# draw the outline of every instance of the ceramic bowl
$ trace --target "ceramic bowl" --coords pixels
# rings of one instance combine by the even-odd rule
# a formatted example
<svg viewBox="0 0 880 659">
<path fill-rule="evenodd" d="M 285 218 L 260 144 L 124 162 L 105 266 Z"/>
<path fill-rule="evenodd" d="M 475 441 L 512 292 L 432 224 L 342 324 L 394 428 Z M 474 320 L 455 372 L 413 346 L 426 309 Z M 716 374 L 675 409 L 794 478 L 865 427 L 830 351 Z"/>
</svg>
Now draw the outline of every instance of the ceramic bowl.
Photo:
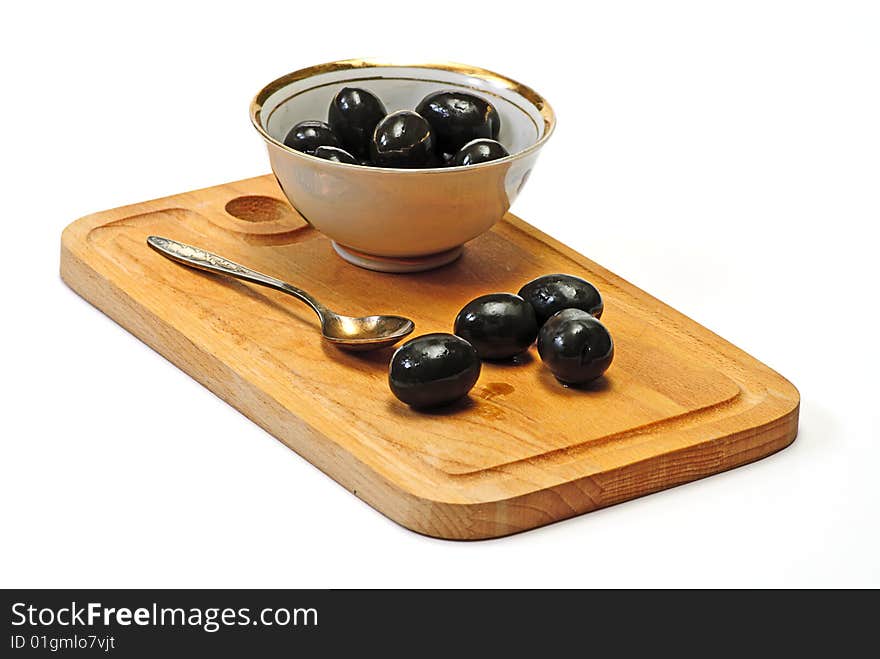
<svg viewBox="0 0 880 659">
<path fill-rule="evenodd" d="M 374 270 L 400 272 L 424 270 L 446 264 L 458 257 L 465 243 L 490 229 L 507 211 L 526 182 L 542 147 L 553 132 L 556 117 L 548 103 L 532 89 L 501 75 L 477 67 L 448 63 L 397 64 L 361 59 L 332 62 L 296 71 L 267 84 L 251 103 L 251 120 L 266 142 L 273 172 L 290 203 L 315 229 L 330 237 L 338 254 L 351 263 Z M 462 90 L 482 96 L 494 105 L 502 120 L 498 139 L 512 155 L 502 159 L 472 166 L 429 169 L 393 169 L 336 163 L 293 150 L 282 143 L 291 126 L 305 119 L 326 120 L 330 101 L 341 88 L 354 85 L 375 93 L 389 112 L 414 108 L 428 94 L 442 90 Z"/>
</svg>

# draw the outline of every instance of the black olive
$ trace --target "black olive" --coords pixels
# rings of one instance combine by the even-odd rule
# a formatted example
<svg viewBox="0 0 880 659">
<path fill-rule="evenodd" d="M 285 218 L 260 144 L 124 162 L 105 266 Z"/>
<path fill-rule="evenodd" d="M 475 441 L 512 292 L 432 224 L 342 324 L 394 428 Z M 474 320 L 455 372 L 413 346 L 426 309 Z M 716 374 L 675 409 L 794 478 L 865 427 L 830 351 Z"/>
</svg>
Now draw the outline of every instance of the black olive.
<svg viewBox="0 0 880 659">
<path fill-rule="evenodd" d="M 589 282 L 581 278 L 564 274 L 549 274 L 535 279 L 526 284 L 519 290 L 518 294 L 531 304 L 534 308 L 539 325 L 543 325 L 553 314 L 563 309 L 573 308 L 582 310 L 598 318 L 602 315 L 604 304 L 598 290 Z"/>
<path fill-rule="evenodd" d="M 428 161 L 427 168 L 441 168 L 445 167 L 450 166 L 447 160 L 442 156 L 444 155 L 432 152 L 429 156 Z"/>
<path fill-rule="evenodd" d="M 472 141 L 463 146 L 453 157 L 450 162 L 450 166 L 464 166 L 487 162 L 508 156 L 509 154 L 503 145 L 494 140 L 486 138 L 481 138 Z"/>
<path fill-rule="evenodd" d="M 599 377 L 605 372 L 613 360 L 614 347 L 611 335 L 600 321 L 585 311 L 578 309 L 565 309 L 553 315 L 544 325 L 539 332 L 537 345 L 539 354 L 544 362 L 562 383 L 576 384 L 586 383 Z"/>
<path fill-rule="evenodd" d="M 331 101 L 328 113 L 329 126 L 338 137 L 342 146 L 352 154 L 360 158 L 366 158 L 370 151 L 370 143 L 376 126 L 387 114 L 383 103 L 372 93 L 364 89 L 345 87 L 338 92 Z"/>
<path fill-rule="evenodd" d="M 481 296 L 471 301 L 460 311 L 455 320 L 454 329 L 455 334 L 472 344 L 482 359 L 508 359 L 527 350 L 537 336 L 538 328 L 533 307 L 519 296 L 507 293 L 497 293 Z"/>
<path fill-rule="evenodd" d="M 317 157 L 336 162 L 356 165 L 360 163 L 347 151 L 340 148 L 329 146 L 320 146 L 315 149 L 314 155 Z"/>
<path fill-rule="evenodd" d="M 403 402 L 417 408 L 432 407 L 452 402 L 466 395 L 477 381 L 481 368 L 481 362 L 474 347 L 466 341 L 454 335 L 445 333 L 432 333 L 409 340 L 396 350 L 391 359 L 389 371 L 389 385 L 395 396 Z"/>
<path fill-rule="evenodd" d="M 489 104 L 489 108 L 488 115 L 491 128 L 491 139 L 497 140 L 500 132 L 501 124 L 500 116 L 493 105 Z"/>
<path fill-rule="evenodd" d="M 496 110 L 489 102 L 477 96 L 468 93 L 456 91 L 445 91 L 431 94 L 424 98 L 416 108 L 416 112 L 427 120 L 434 134 L 438 152 L 455 154 L 467 143 L 479 138 L 496 138 L 500 129 L 500 119 Z"/>
<path fill-rule="evenodd" d="M 371 152 L 373 164 L 380 167 L 399 168 L 428 168 L 434 163 L 433 147 L 434 143 L 430 127 L 426 120 L 416 113 L 409 111 L 399 111 L 388 115 L 376 126 L 371 144 Z"/>
<path fill-rule="evenodd" d="M 293 149 L 313 155 L 318 146 L 330 146 L 337 147 L 341 146 L 335 134 L 325 122 L 311 120 L 307 120 L 298 123 L 289 131 L 284 139 L 284 144 Z"/>
</svg>

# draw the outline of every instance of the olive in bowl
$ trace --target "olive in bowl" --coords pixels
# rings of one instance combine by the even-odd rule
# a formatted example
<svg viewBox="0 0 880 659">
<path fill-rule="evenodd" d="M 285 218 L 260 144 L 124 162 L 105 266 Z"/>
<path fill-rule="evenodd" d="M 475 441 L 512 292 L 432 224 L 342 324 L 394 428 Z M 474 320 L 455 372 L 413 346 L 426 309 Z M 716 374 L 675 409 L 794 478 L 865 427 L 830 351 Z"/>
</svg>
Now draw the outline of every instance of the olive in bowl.
<svg viewBox="0 0 880 659">
<path fill-rule="evenodd" d="M 604 308 L 603 300 L 598 290 L 589 282 L 579 277 L 565 274 L 549 274 L 537 278 L 524 285 L 517 293 L 533 306 L 540 327 L 554 314 L 564 309 L 580 309 L 597 318 L 601 318 Z"/>
<path fill-rule="evenodd" d="M 435 136 L 438 152 L 455 154 L 467 143 L 480 138 L 497 139 L 500 129 L 500 117 L 493 105 L 481 97 L 461 91 L 441 91 L 427 96 L 417 105 L 416 112 L 427 120 Z"/>
<path fill-rule="evenodd" d="M 374 94 L 364 89 L 352 87 L 345 87 L 338 92 L 331 101 L 328 113 L 328 124 L 339 139 L 344 148 L 359 159 L 366 159 L 370 152 L 370 145 L 376 125 L 387 115 L 383 102 Z"/>
<path fill-rule="evenodd" d="M 508 156 L 509 154 L 505 147 L 498 142 L 492 139 L 480 138 L 472 141 L 466 144 L 455 154 L 454 154 L 449 162 L 450 166 L 468 166 L 499 159 Z"/>
<path fill-rule="evenodd" d="M 313 154 L 317 157 L 335 162 L 355 165 L 360 164 L 348 151 L 337 147 L 329 146 L 320 146 L 315 149 Z"/>
<path fill-rule="evenodd" d="M 434 143 L 431 128 L 426 120 L 417 113 L 409 111 L 398 111 L 387 116 L 376 126 L 371 144 L 371 154 L 373 163 L 378 167 L 411 169 L 418 168 L 428 168 L 435 162 Z"/>
<path fill-rule="evenodd" d="M 611 335 L 602 323 L 588 312 L 578 309 L 565 309 L 554 314 L 543 326 L 539 332 L 537 345 L 539 354 L 556 378 L 565 384 L 582 384 L 594 380 L 602 375 L 611 364 L 614 354 L 614 345 Z"/>
<path fill-rule="evenodd" d="M 474 346 L 480 358 L 491 360 L 509 359 L 527 350 L 534 341 L 539 331 L 533 307 L 519 296 L 507 293 L 496 293 L 478 297 L 464 306 L 455 319 L 454 333 Z"/>
<path fill-rule="evenodd" d="M 306 120 L 298 123 L 291 128 L 284 138 L 284 144 L 292 149 L 312 155 L 318 147 L 323 146 L 341 147 L 340 143 L 328 124 L 322 121 Z"/>
<path fill-rule="evenodd" d="M 417 337 L 406 342 L 396 350 L 391 359 L 389 369 L 389 383 L 392 393 L 401 401 L 415 408 L 429 408 L 451 403 L 467 395 L 478 379 L 481 369 L 481 363 L 476 350 L 470 343 L 454 335 L 445 333 L 434 333 Z"/>
</svg>

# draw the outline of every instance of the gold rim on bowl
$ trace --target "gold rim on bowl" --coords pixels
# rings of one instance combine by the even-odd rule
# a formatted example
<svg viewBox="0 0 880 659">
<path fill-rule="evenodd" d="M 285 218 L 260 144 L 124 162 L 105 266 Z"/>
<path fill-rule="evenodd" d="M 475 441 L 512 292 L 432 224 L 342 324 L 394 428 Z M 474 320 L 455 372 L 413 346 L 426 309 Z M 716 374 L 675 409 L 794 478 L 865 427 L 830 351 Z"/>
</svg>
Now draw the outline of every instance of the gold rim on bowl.
<svg viewBox="0 0 880 659">
<path fill-rule="evenodd" d="M 547 141 L 555 129 L 556 119 L 553 109 L 543 97 L 531 88 L 503 75 L 481 68 L 453 62 L 432 62 L 408 63 L 392 62 L 374 59 L 347 59 L 315 65 L 289 73 L 267 84 L 255 95 L 250 105 L 250 116 L 252 124 L 265 140 L 297 157 L 320 160 L 331 166 L 363 169 L 363 165 L 356 165 L 323 159 L 292 149 L 268 134 L 261 124 L 261 115 L 264 102 L 278 90 L 294 82 L 321 74 L 339 71 L 386 67 L 391 68 L 417 68 L 441 70 L 478 78 L 514 91 L 534 105 L 544 120 L 544 132 L 535 143 L 515 153 L 499 159 L 474 165 L 435 168 L 413 169 L 376 167 L 368 167 L 372 171 L 392 171 L 401 173 L 442 174 L 493 166 L 509 162 L 538 149 Z"/>
</svg>

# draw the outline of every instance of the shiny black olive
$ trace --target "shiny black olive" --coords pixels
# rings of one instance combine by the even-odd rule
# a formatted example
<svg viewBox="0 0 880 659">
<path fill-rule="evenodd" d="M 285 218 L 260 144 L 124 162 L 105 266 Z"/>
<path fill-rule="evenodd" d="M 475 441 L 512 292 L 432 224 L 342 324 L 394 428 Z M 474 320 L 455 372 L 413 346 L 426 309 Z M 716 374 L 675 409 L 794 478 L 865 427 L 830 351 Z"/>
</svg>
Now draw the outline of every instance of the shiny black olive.
<svg viewBox="0 0 880 659">
<path fill-rule="evenodd" d="M 493 105 L 489 104 L 489 108 L 488 115 L 491 128 L 491 139 L 497 140 L 500 132 L 501 124 L 500 116 Z"/>
<path fill-rule="evenodd" d="M 442 154 L 432 153 L 429 155 L 427 167 L 430 168 L 441 168 L 449 166 L 448 161 L 444 158 Z"/>
<path fill-rule="evenodd" d="M 373 164 L 379 167 L 398 168 L 426 168 L 432 166 L 434 159 L 433 149 L 434 145 L 433 138 L 429 124 L 419 115 L 410 111 L 399 111 L 388 115 L 376 126 L 371 144 L 371 153 Z"/>
<path fill-rule="evenodd" d="M 328 113 L 329 126 L 338 137 L 343 147 L 358 158 L 368 157 L 370 150 L 370 143 L 376 126 L 387 114 L 383 103 L 372 93 L 364 89 L 345 87 L 338 92 L 331 101 Z"/>
<path fill-rule="evenodd" d="M 438 152 L 455 154 L 467 143 L 479 138 L 496 138 L 500 129 L 500 119 L 496 110 L 489 102 L 475 95 L 458 91 L 445 91 L 431 94 L 424 98 L 416 108 L 416 112 L 427 120 L 434 134 Z"/>
<path fill-rule="evenodd" d="M 537 336 L 538 328 L 533 307 L 519 296 L 507 293 L 497 293 L 481 296 L 471 301 L 460 311 L 455 320 L 454 329 L 455 334 L 472 344 L 482 359 L 508 359 L 527 350 Z"/>
<path fill-rule="evenodd" d="M 581 278 L 564 274 L 549 274 L 535 279 L 526 284 L 519 290 L 518 294 L 531 304 L 534 308 L 539 325 L 543 325 L 553 314 L 563 309 L 573 308 L 583 310 L 597 318 L 601 317 L 604 307 L 602 298 L 598 290 L 589 282 Z"/>
<path fill-rule="evenodd" d="M 356 165 L 360 163 L 347 151 L 340 148 L 329 146 L 320 146 L 315 149 L 314 155 L 320 158 L 336 162 Z"/>
<path fill-rule="evenodd" d="M 289 131 L 284 139 L 285 145 L 298 151 L 313 154 L 319 146 L 326 146 L 341 147 L 340 143 L 328 124 L 320 121 L 308 120 L 298 123 Z"/>
<path fill-rule="evenodd" d="M 404 343 L 392 356 L 389 369 L 389 383 L 391 390 L 400 401 L 417 408 L 426 408 L 450 403 L 466 395 L 477 381 L 481 368 L 481 362 L 474 347 L 466 341 L 454 335 L 445 333 L 434 333 L 417 337 Z"/>
<path fill-rule="evenodd" d="M 481 138 L 472 141 L 463 146 L 453 157 L 450 162 L 450 166 L 464 166 L 487 162 L 508 156 L 509 154 L 503 145 L 494 140 L 486 138 Z"/>
<path fill-rule="evenodd" d="M 581 309 L 565 309 L 553 315 L 544 325 L 539 332 L 537 345 L 539 354 L 544 362 L 561 382 L 571 384 L 579 384 L 588 382 L 597 378 L 605 372 L 613 360 L 614 348 L 612 337 L 601 321 Z"/>
</svg>

